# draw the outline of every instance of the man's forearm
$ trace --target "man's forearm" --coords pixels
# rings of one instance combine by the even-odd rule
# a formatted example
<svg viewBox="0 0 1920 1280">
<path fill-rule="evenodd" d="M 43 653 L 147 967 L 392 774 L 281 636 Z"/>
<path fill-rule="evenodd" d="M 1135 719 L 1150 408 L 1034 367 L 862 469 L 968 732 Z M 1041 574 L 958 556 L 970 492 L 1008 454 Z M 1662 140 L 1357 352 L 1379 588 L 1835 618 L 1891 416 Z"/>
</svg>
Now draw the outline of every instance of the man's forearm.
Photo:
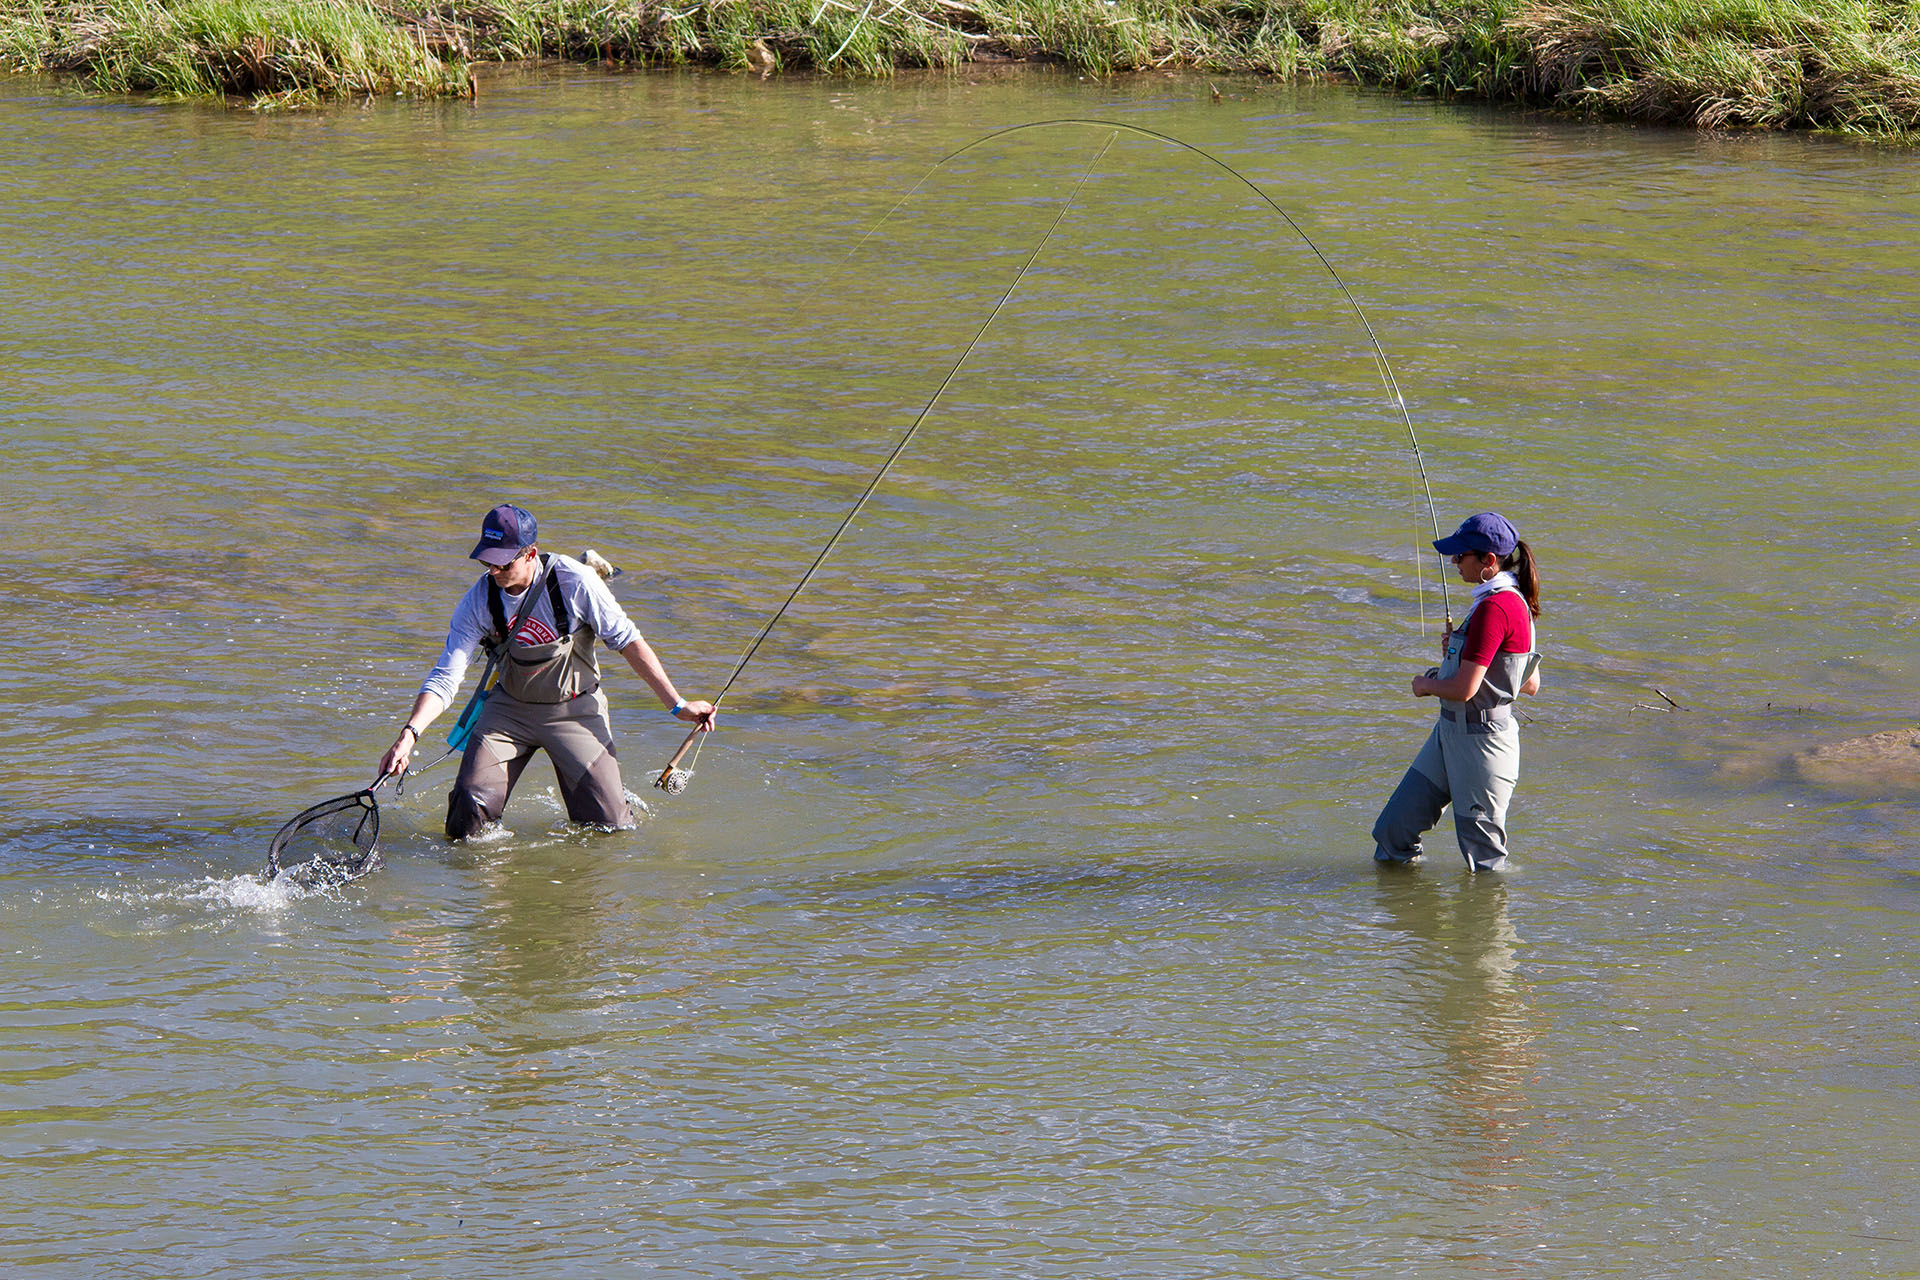
<svg viewBox="0 0 1920 1280">
<path fill-rule="evenodd" d="M 682 700 L 680 695 L 657 656 L 644 639 L 637 638 L 619 652 L 635 672 L 653 691 L 665 706 L 671 708 Z"/>
<path fill-rule="evenodd" d="M 414 728 L 417 734 L 421 734 L 445 709 L 448 704 L 445 699 L 430 691 L 423 690 L 416 698 L 406 718 L 405 725 Z"/>
</svg>

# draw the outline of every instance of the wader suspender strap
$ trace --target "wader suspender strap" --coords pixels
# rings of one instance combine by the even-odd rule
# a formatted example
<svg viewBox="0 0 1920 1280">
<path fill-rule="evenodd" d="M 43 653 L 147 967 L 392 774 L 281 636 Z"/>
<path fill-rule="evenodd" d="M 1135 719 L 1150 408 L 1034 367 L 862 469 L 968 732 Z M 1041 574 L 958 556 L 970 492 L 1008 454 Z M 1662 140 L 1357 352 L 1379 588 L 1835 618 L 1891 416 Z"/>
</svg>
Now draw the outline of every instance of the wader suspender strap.
<svg viewBox="0 0 1920 1280">
<path fill-rule="evenodd" d="M 495 633 L 503 643 L 509 632 L 509 626 L 503 603 L 503 593 L 489 575 L 487 596 Z M 495 646 L 489 645 L 489 651 Z"/>
<path fill-rule="evenodd" d="M 555 633 L 559 636 L 569 636 L 572 631 L 569 615 L 556 572 L 549 571 L 547 578 L 548 593 L 552 610 L 555 618 Z"/>
<path fill-rule="evenodd" d="M 489 607 L 502 652 L 512 635 L 526 620 L 537 597 L 537 592 L 529 590 L 510 626 L 506 617 L 503 594 L 497 582 L 490 575 L 487 581 Z M 543 555 L 540 559 L 551 605 L 555 616 L 556 633 L 563 636 L 570 634 L 568 613 L 556 574 L 551 571 L 551 555 Z"/>
</svg>

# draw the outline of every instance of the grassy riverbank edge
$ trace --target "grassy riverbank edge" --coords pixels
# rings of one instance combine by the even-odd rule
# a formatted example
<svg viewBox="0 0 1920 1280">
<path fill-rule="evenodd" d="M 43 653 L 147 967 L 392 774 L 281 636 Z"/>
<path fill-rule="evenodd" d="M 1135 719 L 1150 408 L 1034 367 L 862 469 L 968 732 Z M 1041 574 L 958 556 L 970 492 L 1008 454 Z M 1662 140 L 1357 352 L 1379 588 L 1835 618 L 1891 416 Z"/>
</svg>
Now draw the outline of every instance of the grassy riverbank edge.
<svg viewBox="0 0 1920 1280">
<path fill-rule="evenodd" d="M 1904 0 L 1101 0 L 455 0 L 0 0 L 0 62 L 16 70 L 73 73 L 97 91 L 238 99 L 260 106 L 372 95 L 456 96 L 476 93 L 475 65 L 552 58 L 633 66 L 698 64 L 768 73 L 797 70 L 878 77 L 898 67 L 956 67 L 976 62 L 1046 60 L 1101 75 L 1153 68 L 1259 73 L 1291 81 L 1340 80 L 1401 93 L 1524 104 L 1582 116 L 1708 127 L 1803 128 L 1905 140 L 1920 131 L 1920 6 Z"/>
</svg>

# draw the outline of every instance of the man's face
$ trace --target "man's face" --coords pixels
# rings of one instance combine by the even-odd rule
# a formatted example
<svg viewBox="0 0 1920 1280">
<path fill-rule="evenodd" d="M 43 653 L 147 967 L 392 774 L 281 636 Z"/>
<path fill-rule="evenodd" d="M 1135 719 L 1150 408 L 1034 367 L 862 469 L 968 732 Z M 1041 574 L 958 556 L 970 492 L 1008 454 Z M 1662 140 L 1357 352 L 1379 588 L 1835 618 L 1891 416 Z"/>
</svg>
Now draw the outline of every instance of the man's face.
<svg viewBox="0 0 1920 1280">
<path fill-rule="evenodd" d="M 504 592 L 517 593 L 525 590 L 531 583 L 537 570 L 537 547 L 531 546 L 522 550 L 515 559 L 504 565 L 485 565 L 487 571 Z"/>
</svg>

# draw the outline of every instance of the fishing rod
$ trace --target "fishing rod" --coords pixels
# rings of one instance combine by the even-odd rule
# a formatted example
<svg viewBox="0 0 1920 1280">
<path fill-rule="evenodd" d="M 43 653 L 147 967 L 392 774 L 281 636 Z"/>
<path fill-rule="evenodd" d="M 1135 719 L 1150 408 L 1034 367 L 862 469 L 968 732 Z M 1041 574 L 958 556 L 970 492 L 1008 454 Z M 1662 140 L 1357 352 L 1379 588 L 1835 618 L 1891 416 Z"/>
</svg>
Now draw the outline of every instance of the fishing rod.
<svg viewBox="0 0 1920 1280">
<path fill-rule="evenodd" d="M 847 531 L 997 318 L 1051 238 L 1112 143 L 1117 132 L 1105 140 L 993 308 L 818 555 L 783 602 L 757 634 L 712 702 L 716 708 L 771 632 Z M 678 767 L 680 760 L 695 745 L 708 728 L 704 721 L 690 732 L 656 778 L 654 785 L 670 794 L 683 793 L 692 774 Z M 900 207 L 898 203 L 885 217 L 890 217 Z"/>
<path fill-rule="evenodd" d="M 1171 145 L 1198 156 L 1234 178 L 1284 221 L 1320 262 L 1354 314 L 1368 339 L 1383 386 L 1400 416 L 1416 462 L 1435 541 L 1441 536 L 1427 468 L 1412 420 L 1384 347 L 1363 308 L 1332 263 L 1289 213 L 1243 173 L 1205 149 L 1168 134 L 1142 126 L 1115 121 L 1067 117 L 1028 122 L 991 131 L 941 157 L 855 244 L 841 264 L 851 260 L 930 180 L 952 161 L 997 140 L 1032 130 L 1063 127 L 1104 129 L 1109 135 L 1000 299 L 809 568 L 751 643 L 712 702 L 717 705 L 856 518 L 1015 291 L 1115 139 L 1123 132 Z M 691 748 L 697 760 L 698 742 L 709 727 L 705 721 L 690 732 L 653 783 L 669 794 L 683 793 L 692 775 L 678 766 Z M 1451 609 L 1443 562 L 1438 576 L 1447 628 L 1452 631 Z M 1424 631 L 1424 587 L 1416 554 L 1416 592 L 1422 603 L 1422 626 Z"/>
</svg>

